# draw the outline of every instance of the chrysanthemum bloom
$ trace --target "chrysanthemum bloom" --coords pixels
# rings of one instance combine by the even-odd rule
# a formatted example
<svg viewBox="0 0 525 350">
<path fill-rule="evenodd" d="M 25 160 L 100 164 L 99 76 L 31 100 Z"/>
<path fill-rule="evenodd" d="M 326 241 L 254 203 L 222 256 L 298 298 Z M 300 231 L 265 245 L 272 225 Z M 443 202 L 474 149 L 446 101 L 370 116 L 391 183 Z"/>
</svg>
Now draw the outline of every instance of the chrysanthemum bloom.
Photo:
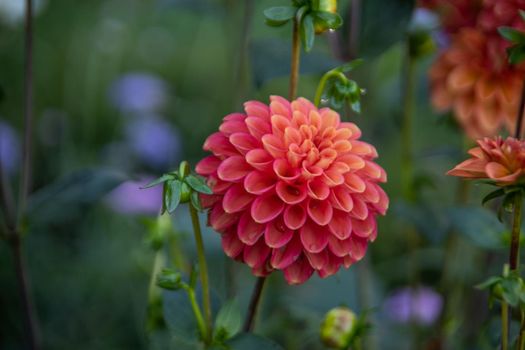
<svg viewBox="0 0 525 350">
<path fill-rule="evenodd" d="M 304 97 L 291 102 L 279 96 L 272 96 L 270 106 L 254 100 L 244 104 L 245 113 L 234 113 L 226 116 L 218 131 L 207 138 L 203 148 L 214 153 L 198 163 L 196 171 L 207 178 L 214 195 L 203 197 L 203 206 L 209 209 L 209 224 L 222 235 L 223 249 L 228 256 L 249 265 L 255 275 L 264 276 L 276 269 L 283 270 L 287 282 L 291 284 L 304 283 L 316 270 L 322 278 L 334 274 L 342 265 L 348 267 L 363 257 L 369 241 L 373 241 L 377 236 L 376 215 L 386 213 L 389 198 L 377 183 L 386 181 L 385 171 L 372 160 L 378 156 L 375 147 L 358 139 L 362 133 L 354 123 L 341 122 L 338 114 L 329 108 L 318 109 Z"/>
<path fill-rule="evenodd" d="M 495 135 L 504 124 L 510 130 L 514 129 L 523 78 L 525 73 L 525 65 L 511 66 L 507 61 L 505 49 L 508 45 L 506 41 L 497 35 L 488 35 L 485 31 L 472 28 L 464 28 L 454 36 L 451 47 L 442 53 L 430 70 L 431 97 L 432 103 L 438 111 L 443 112 L 453 109 L 456 118 L 471 138 L 476 138 Z"/>
<path fill-rule="evenodd" d="M 523 21 L 519 14 L 519 10 L 525 10 L 525 0 L 484 0 L 482 9 L 479 14 L 477 21 L 478 25 L 484 30 L 488 32 L 496 32 L 499 26 L 507 26 L 517 28 L 523 28 Z"/>
<path fill-rule="evenodd" d="M 511 137 L 504 140 L 500 136 L 493 138 L 486 138 L 477 141 L 479 146 L 472 149 L 468 152 L 472 157 L 458 165 L 447 173 L 449 175 L 474 179 L 484 179 L 493 180 L 497 185 L 502 186 L 512 185 L 523 179 L 525 172 L 525 142 Z"/>
<path fill-rule="evenodd" d="M 434 11 L 439 15 L 442 27 L 447 34 L 452 34 L 457 32 L 462 28 L 472 26 L 476 24 L 478 14 L 483 2 L 482 0 L 420 0 L 418 5 Z"/>
</svg>

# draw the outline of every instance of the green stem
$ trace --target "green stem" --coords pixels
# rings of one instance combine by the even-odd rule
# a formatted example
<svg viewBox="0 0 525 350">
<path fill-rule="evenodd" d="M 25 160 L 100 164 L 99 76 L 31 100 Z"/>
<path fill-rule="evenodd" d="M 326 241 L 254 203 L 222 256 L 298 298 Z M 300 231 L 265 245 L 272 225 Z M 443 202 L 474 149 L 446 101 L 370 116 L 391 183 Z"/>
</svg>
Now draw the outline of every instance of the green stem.
<svg viewBox="0 0 525 350">
<path fill-rule="evenodd" d="M 509 307 L 505 300 L 503 299 L 501 303 L 501 321 L 502 325 L 501 344 L 501 350 L 508 350 L 508 346 L 509 324 Z M 505 263 L 503 270 L 503 277 L 507 277 L 509 273 L 509 265 Z"/>
<path fill-rule="evenodd" d="M 514 200 L 514 216 L 512 228 L 511 244 L 509 258 L 509 262 L 510 270 L 514 271 L 518 270 L 519 262 L 519 251 L 520 237 L 521 227 L 522 205 L 522 196 L 521 192 L 516 192 Z"/>
<path fill-rule="evenodd" d="M 402 189 L 405 200 L 412 202 L 415 200 L 415 194 L 413 190 L 413 174 L 412 133 L 414 106 L 415 70 L 414 60 L 410 52 L 409 44 L 407 39 L 405 58 L 403 84 L 403 101 L 403 115 L 401 133 L 401 172 Z"/>
<path fill-rule="evenodd" d="M 319 107 L 321 100 L 323 91 L 324 91 L 326 84 L 329 80 L 329 79 L 334 78 L 340 79 L 341 81 L 346 82 L 347 78 L 346 77 L 342 72 L 335 70 L 331 70 L 326 73 L 325 73 L 321 79 L 317 88 L 314 100 L 314 106 Z"/>
<path fill-rule="evenodd" d="M 290 76 L 289 95 L 289 99 L 291 100 L 295 99 L 297 92 L 297 88 L 299 76 L 300 56 L 300 49 L 299 26 L 299 22 L 296 17 L 293 22 L 292 50 L 291 59 L 291 71 Z"/>
<path fill-rule="evenodd" d="M 209 335 L 210 328 L 207 327 L 205 322 L 201 311 L 196 299 L 196 297 L 194 289 L 190 287 L 186 287 L 185 289 L 187 293 L 192 309 L 196 319 L 199 330 L 203 338 L 205 339 L 210 336 Z"/>
<path fill-rule="evenodd" d="M 249 332 L 253 331 L 256 316 L 264 285 L 265 280 L 266 282 L 266 277 L 258 277 L 256 284 L 252 293 L 247 316 L 243 328 L 245 332 Z"/>
<path fill-rule="evenodd" d="M 194 232 L 196 244 L 198 259 L 199 269 L 203 298 L 203 304 L 205 319 L 206 331 L 204 340 L 208 344 L 211 340 L 212 320 L 211 309 L 210 294 L 209 290 L 208 273 L 204 247 L 198 213 L 195 207 L 190 202 L 189 208 L 191 216 Z"/>
<path fill-rule="evenodd" d="M 523 310 L 519 313 L 521 313 L 521 319 L 520 330 L 518 338 L 516 350 L 524 350 L 525 348 L 525 313 Z"/>
<path fill-rule="evenodd" d="M 501 310 L 502 334 L 501 337 L 501 350 L 508 350 L 508 305 L 506 302 L 502 301 Z"/>
<path fill-rule="evenodd" d="M 158 249 L 155 253 L 150 280 L 148 291 L 148 305 L 146 325 L 147 331 L 150 332 L 158 328 L 158 317 L 157 308 L 161 303 L 161 294 L 159 289 L 156 285 L 156 277 L 163 265 L 165 261 L 165 257 L 162 249 Z"/>
</svg>

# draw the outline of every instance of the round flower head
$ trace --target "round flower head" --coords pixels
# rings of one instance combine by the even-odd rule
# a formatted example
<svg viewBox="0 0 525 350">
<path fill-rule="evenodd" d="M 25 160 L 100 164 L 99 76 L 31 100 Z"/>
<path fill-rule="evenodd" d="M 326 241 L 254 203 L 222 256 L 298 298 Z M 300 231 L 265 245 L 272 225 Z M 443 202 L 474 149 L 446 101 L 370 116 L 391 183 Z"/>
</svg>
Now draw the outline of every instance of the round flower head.
<svg viewBox="0 0 525 350">
<path fill-rule="evenodd" d="M 388 197 L 377 183 L 386 181 L 385 171 L 372 160 L 378 156 L 375 148 L 359 139 L 361 132 L 355 124 L 340 121 L 339 114 L 328 108 L 318 109 L 304 97 L 291 102 L 279 96 L 272 96 L 270 106 L 254 100 L 245 103 L 245 112 L 226 115 L 218 131 L 207 138 L 203 148 L 214 153 L 198 163 L 196 169 L 199 174 L 206 177 L 214 195 L 203 197 L 203 206 L 209 209 L 209 224 L 222 235 L 222 246 L 227 255 L 250 266 L 254 274 L 263 276 L 275 269 L 283 270 L 288 284 L 304 283 L 316 270 L 322 278 L 334 274 L 342 265 L 348 267 L 364 256 L 368 242 L 375 240 L 377 232 L 376 214 L 384 215 L 388 206 Z"/>
<path fill-rule="evenodd" d="M 473 28 L 463 28 L 453 39 L 452 46 L 441 54 L 430 70 L 431 98 L 433 105 L 437 110 L 442 112 L 452 109 L 456 118 L 471 138 L 476 138 L 495 135 L 504 124 L 509 130 L 514 129 L 523 78 L 525 71 L 525 65 L 511 66 L 507 61 L 505 49 L 509 44 L 497 35 L 490 35 L 481 30 Z"/>
<path fill-rule="evenodd" d="M 504 186 L 515 184 L 525 175 L 525 142 L 511 137 L 504 140 L 500 136 L 493 138 L 487 138 L 477 141 L 479 147 L 472 148 L 468 153 L 473 157 L 461 163 L 447 173 L 449 175 L 474 179 L 484 179 L 493 180 L 497 185 Z"/>
</svg>

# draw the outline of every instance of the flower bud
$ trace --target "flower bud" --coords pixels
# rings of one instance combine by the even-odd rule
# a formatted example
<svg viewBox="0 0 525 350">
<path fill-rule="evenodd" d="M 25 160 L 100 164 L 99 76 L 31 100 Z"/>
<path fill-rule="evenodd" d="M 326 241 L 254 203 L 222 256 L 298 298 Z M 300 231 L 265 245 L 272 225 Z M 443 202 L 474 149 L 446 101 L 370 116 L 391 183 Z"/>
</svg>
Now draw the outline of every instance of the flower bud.
<svg viewBox="0 0 525 350">
<path fill-rule="evenodd" d="M 182 288 L 183 284 L 180 273 L 168 268 L 164 268 L 157 274 L 157 278 L 156 285 L 164 289 L 171 290 L 177 290 Z"/>
<path fill-rule="evenodd" d="M 357 321 L 355 313 L 347 307 L 338 307 L 330 310 L 326 315 L 321 325 L 321 340 L 323 344 L 330 348 L 340 349 L 344 349 L 348 347 L 356 326 Z"/>
<path fill-rule="evenodd" d="M 337 12 L 337 0 L 312 0 L 312 8 L 314 11 L 327 12 L 334 14 L 338 13 Z M 320 34 L 330 29 L 328 23 L 318 18 L 315 18 L 314 23 L 315 33 Z"/>
</svg>

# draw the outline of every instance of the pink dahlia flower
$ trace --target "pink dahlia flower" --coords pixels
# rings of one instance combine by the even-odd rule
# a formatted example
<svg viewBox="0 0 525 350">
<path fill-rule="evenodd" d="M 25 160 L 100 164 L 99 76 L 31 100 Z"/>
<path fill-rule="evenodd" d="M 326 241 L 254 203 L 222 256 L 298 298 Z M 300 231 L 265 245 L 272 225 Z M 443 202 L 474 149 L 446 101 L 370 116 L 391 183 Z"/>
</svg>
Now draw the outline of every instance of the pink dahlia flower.
<svg viewBox="0 0 525 350">
<path fill-rule="evenodd" d="M 372 160 L 378 156 L 375 147 L 358 139 L 362 133 L 354 123 L 341 122 L 338 113 L 328 108 L 318 109 L 304 97 L 291 102 L 279 96 L 271 96 L 269 105 L 256 101 L 245 102 L 244 113 L 233 113 L 225 117 L 217 132 L 209 136 L 205 142 L 204 149 L 213 153 L 199 162 L 196 169 L 199 174 L 206 177 L 214 195 L 203 197 L 203 206 L 209 209 L 209 224 L 221 234 L 223 249 L 228 256 L 249 265 L 255 275 L 264 276 L 275 270 L 283 270 L 288 284 L 303 284 L 316 270 L 322 278 L 336 273 L 341 266 L 348 267 L 363 257 L 369 241 L 373 241 L 377 236 L 376 215 L 385 215 L 388 205 L 388 197 L 378 184 L 386 181 L 386 172 Z"/>
<path fill-rule="evenodd" d="M 447 173 L 449 175 L 474 179 L 484 179 L 493 180 L 497 185 L 502 186 L 512 185 L 523 179 L 525 172 L 525 142 L 511 137 L 504 140 L 500 137 L 478 140 L 479 147 L 475 147 L 468 152 L 472 157 L 458 165 Z"/>
</svg>

